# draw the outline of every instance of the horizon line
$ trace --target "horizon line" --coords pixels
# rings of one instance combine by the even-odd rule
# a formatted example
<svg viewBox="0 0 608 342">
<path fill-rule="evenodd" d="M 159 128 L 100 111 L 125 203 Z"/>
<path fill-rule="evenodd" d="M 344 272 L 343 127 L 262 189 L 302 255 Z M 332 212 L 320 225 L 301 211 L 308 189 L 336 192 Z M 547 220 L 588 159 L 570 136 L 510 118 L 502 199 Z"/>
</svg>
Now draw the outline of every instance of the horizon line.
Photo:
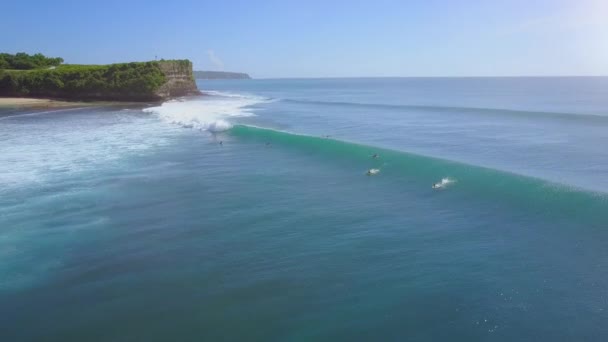
<svg viewBox="0 0 608 342">
<path fill-rule="evenodd" d="M 456 78 L 460 79 L 465 78 L 607 78 L 608 75 L 514 75 L 512 76 L 506 75 L 500 76 L 298 76 L 276 77 L 252 77 L 252 79 L 323 79 L 361 79 L 368 78 L 366 79 L 379 78 Z"/>
</svg>

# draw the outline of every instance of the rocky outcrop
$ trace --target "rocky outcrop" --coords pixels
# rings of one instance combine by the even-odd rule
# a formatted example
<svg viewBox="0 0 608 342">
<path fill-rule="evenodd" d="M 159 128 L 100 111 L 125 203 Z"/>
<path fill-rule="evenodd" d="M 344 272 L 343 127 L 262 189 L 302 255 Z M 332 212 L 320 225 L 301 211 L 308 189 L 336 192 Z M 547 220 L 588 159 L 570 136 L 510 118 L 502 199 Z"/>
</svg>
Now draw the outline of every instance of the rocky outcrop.
<svg viewBox="0 0 608 342">
<path fill-rule="evenodd" d="M 167 99 L 180 96 L 199 94 L 200 92 L 197 87 L 194 78 L 192 64 L 189 60 L 172 60 L 170 61 L 162 61 L 158 62 L 159 67 L 165 78 L 165 82 L 154 92 L 160 99 Z"/>
<path fill-rule="evenodd" d="M 104 65 L 61 65 L 53 69 L 13 70 L 0 70 L 0 96 L 67 99 L 72 100 L 150 101 L 158 101 L 180 96 L 199 94 L 193 75 L 192 63 L 188 60 L 156 61 L 123 63 Z"/>
</svg>

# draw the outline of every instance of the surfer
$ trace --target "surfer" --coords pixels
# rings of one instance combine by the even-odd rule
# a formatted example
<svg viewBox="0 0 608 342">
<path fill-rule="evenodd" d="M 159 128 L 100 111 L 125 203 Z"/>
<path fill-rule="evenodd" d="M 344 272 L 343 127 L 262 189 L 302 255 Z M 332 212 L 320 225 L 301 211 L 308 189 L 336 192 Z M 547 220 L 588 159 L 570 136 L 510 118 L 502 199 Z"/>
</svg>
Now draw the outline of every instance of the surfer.
<svg viewBox="0 0 608 342">
<path fill-rule="evenodd" d="M 223 141 L 220 141 L 219 144 L 221 146 L 223 146 Z"/>
<path fill-rule="evenodd" d="M 378 169 L 369 169 L 366 174 L 366 175 L 370 176 L 378 174 L 381 171 Z"/>
<path fill-rule="evenodd" d="M 442 189 L 447 187 L 453 183 L 455 181 L 449 178 L 442 178 L 440 182 L 434 183 L 432 186 L 433 189 Z"/>
<path fill-rule="evenodd" d="M 372 155 L 373 160 L 374 159 L 380 158 L 379 157 L 379 155 L 375 153 Z"/>
</svg>

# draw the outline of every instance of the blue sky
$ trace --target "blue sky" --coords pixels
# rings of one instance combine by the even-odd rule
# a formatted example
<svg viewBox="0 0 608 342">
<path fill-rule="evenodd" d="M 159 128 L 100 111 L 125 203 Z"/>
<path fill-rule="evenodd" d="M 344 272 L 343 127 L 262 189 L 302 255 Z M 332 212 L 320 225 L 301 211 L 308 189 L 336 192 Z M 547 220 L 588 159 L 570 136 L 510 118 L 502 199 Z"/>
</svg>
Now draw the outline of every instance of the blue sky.
<svg viewBox="0 0 608 342">
<path fill-rule="evenodd" d="M 608 75 L 608 0 L 530 0 L 484 1 L 480 0 L 374 1 L 288 1 L 113 1 L 35 1 L 8 1 L 3 4 L 0 25 L 0 50 L 13 53 L 21 51 L 63 57 L 69 63 L 103 63 L 175 58 L 187 58 L 193 61 L 196 69 L 249 72 L 253 77 L 345 77 L 368 76 L 507 76 L 530 75 Z"/>
</svg>

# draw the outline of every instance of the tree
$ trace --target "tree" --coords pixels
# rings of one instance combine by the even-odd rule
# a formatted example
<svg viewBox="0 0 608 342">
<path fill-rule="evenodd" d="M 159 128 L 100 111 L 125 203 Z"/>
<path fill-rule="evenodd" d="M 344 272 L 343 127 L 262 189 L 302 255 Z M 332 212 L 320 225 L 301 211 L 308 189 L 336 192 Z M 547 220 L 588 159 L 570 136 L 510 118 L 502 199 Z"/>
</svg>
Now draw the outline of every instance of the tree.
<svg viewBox="0 0 608 342">
<path fill-rule="evenodd" d="M 32 55 L 22 52 L 13 55 L 5 53 L 0 53 L 0 69 L 12 69 L 23 70 L 38 69 L 47 68 L 53 66 L 57 66 L 63 63 L 63 59 L 59 57 L 51 58 L 47 57 L 40 53 Z"/>
</svg>

